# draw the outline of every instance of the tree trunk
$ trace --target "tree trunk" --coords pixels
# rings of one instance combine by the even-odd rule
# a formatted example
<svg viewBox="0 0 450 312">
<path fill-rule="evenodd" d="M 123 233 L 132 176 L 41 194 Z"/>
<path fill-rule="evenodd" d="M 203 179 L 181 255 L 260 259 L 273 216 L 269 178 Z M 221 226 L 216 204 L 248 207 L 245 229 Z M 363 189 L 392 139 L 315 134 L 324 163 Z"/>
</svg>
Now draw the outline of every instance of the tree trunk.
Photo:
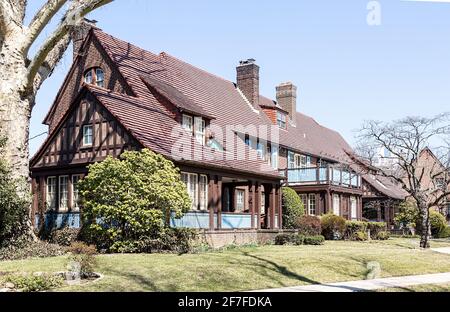
<svg viewBox="0 0 450 312">
<path fill-rule="evenodd" d="M 29 146 L 28 142 L 31 113 L 31 108 L 34 103 L 34 95 L 24 96 L 22 93 L 26 75 L 26 68 L 19 52 L 14 50 L 12 45 L 7 46 L 5 42 L 4 48 L 6 45 L 9 51 L 2 50 L 2 56 L 0 56 L 0 133 L 4 135 L 7 139 L 4 156 L 12 170 L 12 177 L 18 181 L 17 194 L 23 198 L 27 198 L 29 202 L 31 192 L 29 174 Z M 31 202 L 30 202 L 27 222 L 29 226 L 29 235 L 35 239 L 31 223 Z"/>
<path fill-rule="evenodd" d="M 421 200 L 418 204 L 419 209 L 420 213 L 421 225 L 421 232 L 420 247 L 426 249 L 430 248 L 430 242 L 429 242 L 431 235 L 431 229 L 429 217 L 429 211 L 427 203 L 425 201 Z"/>
</svg>

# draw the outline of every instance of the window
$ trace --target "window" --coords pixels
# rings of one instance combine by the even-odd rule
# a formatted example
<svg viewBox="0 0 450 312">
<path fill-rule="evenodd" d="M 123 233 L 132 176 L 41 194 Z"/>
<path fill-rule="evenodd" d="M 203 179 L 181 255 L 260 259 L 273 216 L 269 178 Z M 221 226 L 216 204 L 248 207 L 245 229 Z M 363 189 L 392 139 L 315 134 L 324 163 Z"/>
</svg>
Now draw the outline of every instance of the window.
<svg viewBox="0 0 450 312">
<path fill-rule="evenodd" d="M 183 173 L 182 174 L 182 179 L 185 184 L 186 184 L 188 193 L 191 199 L 192 203 L 192 210 L 198 210 L 198 178 L 197 174 Z"/>
<path fill-rule="evenodd" d="M 193 131 L 193 120 L 192 116 L 187 115 L 183 115 L 182 118 L 182 125 L 183 129 L 184 129 L 191 132 Z"/>
<path fill-rule="evenodd" d="M 204 120 L 200 117 L 196 117 L 194 118 L 195 122 L 195 137 L 198 143 L 202 144 L 200 145 L 205 145 L 205 140 L 206 136 L 205 131 L 206 126 L 205 124 L 205 120 Z"/>
<path fill-rule="evenodd" d="M 306 194 L 300 194 L 300 198 L 303 204 L 303 207 L 306 208 L 308 207 L 308 195 Z"/>
<path fill-rule="evenodd" d="M 92 125 L 85 125 L 83 128 L 83 145 L 86 146 L 91 146 L 93 143 L 93 129 Z"/>
<path fill-rule="evenodd" d="M 261 192 L 261 205 L 260 209 L 261 209 L 260 213 L 263 215 L 266 214 L 265 198 L 265 192 Z"/>
<path fill-rule="evenodd" d="M 102 69 L 98 68 L 97 67 L 95 71 L 96 75 L 96 85 L 100 87 L 104 87 L 104 73 Z"/>
<path fill-rule="evenodd" d="M 56 210 L 56 195 L 57 183 L 56 185 L 57 178 L 55 177 L 48 177 L 47 180 L 47 191 L 46 198 L 47 208 L 51 210 Z"/>
<path fill-rule="evenodd" d="M 351 197 L 350 199 L 351 213 L 351 219 L 353 220 L 357 219 L 357 201 L 355 197 Z"/>
<path fill-rule="evenodd" d="M 104 73 L 102 69 L 97 67 L 98 68 L 92 68 L 87 71 L 86 72 L 84 76 L 84 82 L 88 84 L 94 84 L 100 87 L 104 87 Z"/>
<path fill-rule="evenodd" d="M 243 190 L 238 190 L 240 189 L 236 190 L 236 207 L 235 212 L 243 212 L 245 209 L 245 191 Z"/>
<path fill-rule="evenodd" d="M 286 129 L 286 114 L 285 114 L 281 112 L 277 112 L 277 123 L 280 128 L 285 129 Z"/>
<path fill-rule="evenodd" d="M 308 209 L 309 215 L 313 215 L 312 216 L 316 215 L 316 195 L 314 194 L 310 194 L 309 197 Z"/>
<path fill-rule="evenodd" d="M 68 209 L 68 191 L 69 177 L 67 176 L 60 176 L 59 179 L 59 211 L 67 211 Z"/>
<path fill-rule="evenodd" d="M 206 175 L 200 175 L 199 191 L 200 191 L 199 197 L 200 205 L 200 210 L 204 211 L 208 209 L 208 179 Z"/>
<path fill-rule="evenodd" d="M 80 207 L 79 208 L 79 203 L 80 199 L 79 194 L 78 182 L 81 180 L 82 176 L 80 175 L 73 175 L 72 178 L 72 208 L 74 211 L 78 211 Z"/>
<path fill-rule="evenodd" d="M 279 164 L 278 153 L 278 146 L 272 146 L 271 149 L 271 162 L 272 168 L 277 169 L 278 169 Z"/>
<path fill-rule="evenodd" d="M 265 160 L 265 155 L 266 149 L 265 144 L 264 144 L 260 142 L 258 142 L 257 147 L 257 153 L 259 157 L 263 160 Z"/>
<path fill-rule="evenodd" d="M 338 216 L 340 215 L 340 196 L 336 194 L 334 195 L 333 196 L 333 213 Z"/>
<path fill-rule="evenodd" d="M 295 154 L 296 153 L 291 152 L 290 150 L 288 153 L 288 168 L 290 169 L 294 169 L 296 167 Z"/>
</svg>

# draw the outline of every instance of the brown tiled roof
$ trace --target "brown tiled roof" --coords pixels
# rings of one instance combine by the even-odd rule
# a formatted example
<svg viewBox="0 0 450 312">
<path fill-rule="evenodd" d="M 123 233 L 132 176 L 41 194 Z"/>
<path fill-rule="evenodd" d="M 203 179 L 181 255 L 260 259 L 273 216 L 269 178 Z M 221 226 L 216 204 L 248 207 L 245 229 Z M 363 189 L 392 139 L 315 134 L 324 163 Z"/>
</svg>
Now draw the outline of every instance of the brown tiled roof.
<svg viewBox="0 0 450 312">
<path fill-rule="evenodd" d="M 396 183 L 393 179 L 379 175 L 367 174 L 363 174 L 363 179 L 379 192 L 390 198 L 401 200 L 405 200 L 409 195 L 403 188 Z"/>
<path fill-rule="evenodd" d="M 218 151 L 198 144 L 191 135 L 183 135 L 184 131 L 176 121 L 168 114 L 162 110 L 155 109 L 149 106 L 146 100 L 118 93 L 108 91 L 102 88 L 91 86 L 86 86 L 90 91 L 108 110 L 142 145 L 179 163 L 205 166 L 230 171 L 243 172 L 255 175 L 273 178 L 280 177 L 278 172 L 270 167 L 266 162 L 257 159 L 256 152 L 249 150 L 245 145 L 243 153 L 249 156 L 244 159 L 239 159 L 237 150 L 233 153 Z M 178 150 L 176 146 L 183 146 Z"/>
</svg>

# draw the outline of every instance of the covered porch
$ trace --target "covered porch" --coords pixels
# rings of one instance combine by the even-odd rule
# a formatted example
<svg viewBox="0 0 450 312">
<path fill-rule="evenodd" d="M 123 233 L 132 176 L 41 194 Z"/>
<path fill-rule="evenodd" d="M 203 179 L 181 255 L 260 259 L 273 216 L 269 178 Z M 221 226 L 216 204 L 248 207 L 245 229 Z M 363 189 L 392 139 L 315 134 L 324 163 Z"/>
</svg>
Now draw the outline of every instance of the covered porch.
<svg viewBox="0 0 450 312">
<path fill-rule="evenodd" d="M 229 173 L 211 172 L 204 169 L 181 167 L 182 172 L 190 172 L 189 175 L 198 174 L 199 180 L 205 180 L 207 177 L 207 187 L 199 186 L 207 195 L 206 204 L 202 204 L 194 205 L 192 210 L 185 214 L 181 219 L 171 218 L 171 226 L 176 227 L 183 227 L 201 229 L 213 231 L 230 230 L 259 230 L 264 229 L 277 230 L 282 228 L 281 190 L 281 185 L 280 181 L 267 179 L 263 177 L 251 177 Z M 193 194 L 191 190 L 191 198 L 195 198 L 195 188 L 188 181 L 188 189 L 194 190 Z M 205 197 L 200 189 L 198 197 L 201 201 Z M 195 177 L 191 178 L 195 181 Z"/>
</svg>

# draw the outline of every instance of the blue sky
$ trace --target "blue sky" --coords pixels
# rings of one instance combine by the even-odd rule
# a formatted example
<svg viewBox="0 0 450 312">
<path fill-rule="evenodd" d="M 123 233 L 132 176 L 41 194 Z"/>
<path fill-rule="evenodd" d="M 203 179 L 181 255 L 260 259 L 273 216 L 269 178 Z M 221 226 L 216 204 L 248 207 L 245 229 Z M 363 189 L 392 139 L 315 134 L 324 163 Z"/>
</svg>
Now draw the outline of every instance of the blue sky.
<svg viewBox="0 0 450 312">
<path fill-rule="evenodd" d="M 450 3 L 407 2 L 398 0 L 378 0 L 381 7 L 381 26 L 369 26 L 366 21 L 368 0 L 271 0 L 229 0 L 225 1 L 193 0 L 188 1 L 178 0 L 117 0 L 88 16 L 99 21 L 98 26 L 106 32 L 153 52 L 165 51 L 187 62 L 235 82 L 235 68 L 240 59 L 255 58 L 261 69 L 261 94 L 275 98 L 275 86 L 281 82 L 292 81 L 299 87 L 298 111 L 313 117 L 322 125 L 339 131 L 350 144 L 354 143 L 355 130 L 367 119 L 390 120 L 412 115 L 432 116 L 450 109 Z M 71 64 L 72 54 L 70 49 L 54 74 L 43 86 L 38 95 L 36 108 L 33 112 L 30 133 L 31 137 L 48 130 L 42 123 Z M 45 138 L 45 136 L 30 141 L 31 154 L 36 151 Z M 44 1 L 30 1 L 28 19 Z M 56 19 L 43 35 L 50 33 Z"/>
</svg>

